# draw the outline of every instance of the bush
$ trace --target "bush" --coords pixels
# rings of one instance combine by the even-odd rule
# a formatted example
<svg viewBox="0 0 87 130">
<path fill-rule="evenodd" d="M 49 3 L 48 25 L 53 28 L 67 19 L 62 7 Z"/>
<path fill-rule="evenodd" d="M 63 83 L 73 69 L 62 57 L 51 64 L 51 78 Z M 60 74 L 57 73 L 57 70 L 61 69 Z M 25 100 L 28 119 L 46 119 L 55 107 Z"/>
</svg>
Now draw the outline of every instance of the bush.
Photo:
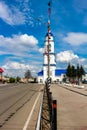
<svg viewBox="0 0 87 130">
<path fill-rule="evenodd" d="M 9 81 L 10 83 L 14 83 L 15 82 L 15 78 L 11 77 L 10 77 Z"/>
</svg>

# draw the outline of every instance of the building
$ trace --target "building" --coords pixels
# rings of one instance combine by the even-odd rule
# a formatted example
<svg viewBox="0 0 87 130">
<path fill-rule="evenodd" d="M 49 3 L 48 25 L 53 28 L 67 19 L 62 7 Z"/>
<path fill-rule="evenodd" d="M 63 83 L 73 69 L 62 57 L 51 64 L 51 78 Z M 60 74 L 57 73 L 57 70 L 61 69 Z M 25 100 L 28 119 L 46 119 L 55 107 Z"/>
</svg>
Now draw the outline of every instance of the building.
<svg viewBox="0 0 87 130">
<path fill-rule="evenodd" d="M 82 80 L 85 81 L 83 80 L 87 81 L 87 72 L 84 73 L 86 74 L 82 76 Z"/>
<path fill-rule="evenodd" d="M 0 69 L 0 82 L 4 81 L 3 80 L 3 79 L 2 75 L 4 71 L 1 67 Z"/>
<path fill-rule="evenodd" d="M 44 48 L 43 58 L 44 60 L 43 66 L 43 70 L 41 70 L 38 74 L 38 83 L 45 83 L 46 79 L 47 81 L 48 73 L 48 59 L 49 61 L 49 66 L 50 70 L 49 68 L 49 73 L 51 80 L 51 82 L 61 82 L 63 79 L 66 72 L 66 70 L 62 69 L 56 69 L 56 56 L 54 50 L 54 38 L 53 33 L 52 35 L 50 28 L 50 24 L 48 20 L 48 31 L 45 37 Z M 49 60 L 48 57 L 48 44 L 49 46 Z"/>
</svg>

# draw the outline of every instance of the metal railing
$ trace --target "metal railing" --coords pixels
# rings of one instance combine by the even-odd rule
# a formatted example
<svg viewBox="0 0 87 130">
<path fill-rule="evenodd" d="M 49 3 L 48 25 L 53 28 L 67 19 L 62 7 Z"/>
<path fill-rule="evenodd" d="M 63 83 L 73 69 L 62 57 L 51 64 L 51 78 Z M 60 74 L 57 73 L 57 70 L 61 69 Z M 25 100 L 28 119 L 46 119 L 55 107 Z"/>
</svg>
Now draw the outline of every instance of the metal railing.
<svg viewBox="0 0 87 130">
<path fill-rule="evenodd" d="M 55 100 L 53 100 L 52 96 L 52 92 L 50 92 L 50 88 L 48 83 L 46 83 L 44 87 L 44 90 L 42 100 L 40 107 L 39 116 L 38 114 L 38 119 L 37 123 L 36 130 L 57 130 L 57 101 Z"/>
</svg>

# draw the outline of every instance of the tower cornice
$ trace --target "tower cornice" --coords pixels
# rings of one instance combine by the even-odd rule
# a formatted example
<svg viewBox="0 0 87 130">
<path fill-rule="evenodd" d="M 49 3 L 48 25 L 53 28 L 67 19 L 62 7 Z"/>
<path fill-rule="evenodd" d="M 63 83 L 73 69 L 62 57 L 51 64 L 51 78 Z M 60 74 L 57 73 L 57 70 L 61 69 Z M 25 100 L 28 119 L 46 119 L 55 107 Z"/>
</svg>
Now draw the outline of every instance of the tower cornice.
<svg viewBox="0 0 87 130">
<path fill-rule="evenodd" d="M 55 68 L 56 64 L 50 64 L 50 66 L 54 66 Z M 48 64 L 43 64 L 43 66 L 48 66 Z"/>
<path fill-rule="evenodd" d="M 55 57 L 56 53 L 49 53 L 50 55 L 54 55 Z M 47 53 L 43 53 L 43 55 L 47 55 Z"/>
</svg>

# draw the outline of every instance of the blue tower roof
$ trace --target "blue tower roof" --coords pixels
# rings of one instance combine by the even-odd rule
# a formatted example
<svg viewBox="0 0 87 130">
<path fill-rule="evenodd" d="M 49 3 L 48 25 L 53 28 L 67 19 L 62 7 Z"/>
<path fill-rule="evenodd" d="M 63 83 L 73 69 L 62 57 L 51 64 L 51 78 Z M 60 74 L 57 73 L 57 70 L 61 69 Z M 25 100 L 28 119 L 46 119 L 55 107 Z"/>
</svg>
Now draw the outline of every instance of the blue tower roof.
<svg viewBox="0 0 87 130">
<path fill-rule="evenodd" d="M 55 76 L 60 76 L 62 74 L 66 74 L 66 70 L 64 69 L 56 69 L 55 72 Z"/>
<path fill-rule="evenodd" d="M 61 76 L 61 74 L 66 74 L 66 69 L 56 69 L 55 72 L 55 76 Z M 43 70 L 39 72 L 38 75 L 39 76 L 43 76 Z"/>
<path fill-rule="evenodd" d="M 43 76 L 43 70 L 39 72 L 38 71 L 38 76 Z"/>
<path fill-rule="evenodd" d="M 49 35 L 52 36 L 54 35 L 50 32 Z M 45 35 L 48 36 L 48 33 Z"/>
</svg>

